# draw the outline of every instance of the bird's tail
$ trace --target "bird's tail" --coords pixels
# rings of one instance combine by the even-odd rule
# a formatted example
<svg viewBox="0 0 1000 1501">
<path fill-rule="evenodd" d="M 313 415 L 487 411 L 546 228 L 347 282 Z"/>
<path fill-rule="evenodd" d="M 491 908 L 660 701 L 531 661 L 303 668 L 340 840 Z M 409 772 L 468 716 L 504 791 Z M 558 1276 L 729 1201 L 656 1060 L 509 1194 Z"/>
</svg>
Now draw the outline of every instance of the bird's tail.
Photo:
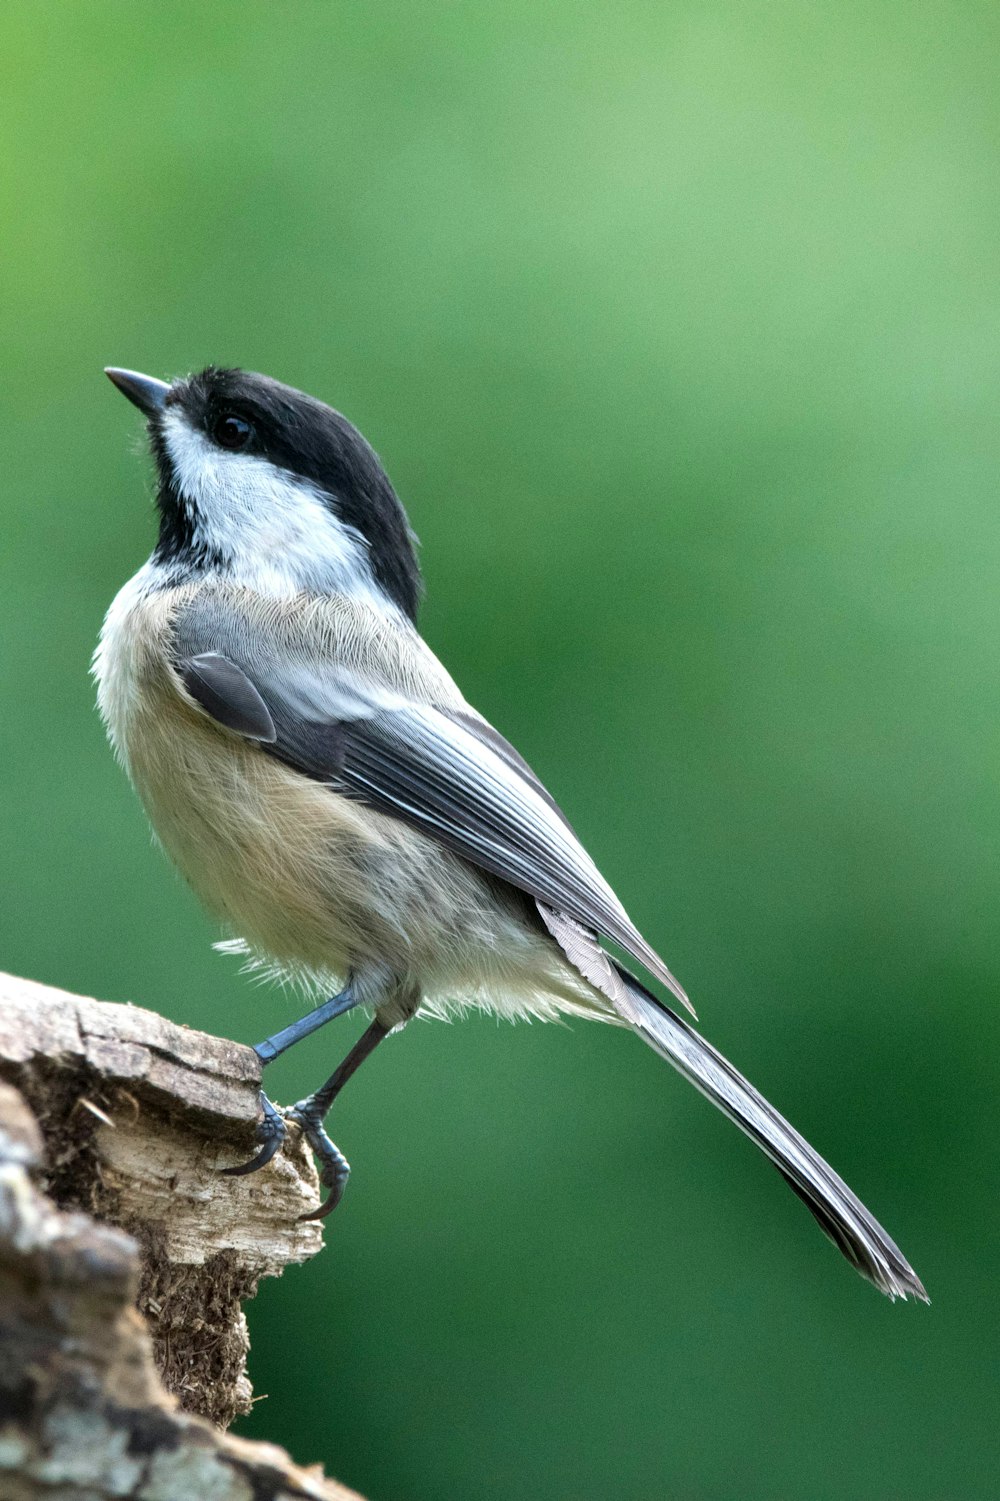
<svg viewBox="0 0 1000 1501">
<path fill-rule="evenodd" d="M 629 972 L 612 960 L 626 986 L 627 1000 L 617 1006 L 637 1033 L 756 1143 L 810 1210 L 826 1234 L 858 1271 L 890 1298 L 913 1296 L 929 1302 L 921 1281 L 887 1233 L 827 1163 L 716 1049 L 642 986 Z"/>
</svg>

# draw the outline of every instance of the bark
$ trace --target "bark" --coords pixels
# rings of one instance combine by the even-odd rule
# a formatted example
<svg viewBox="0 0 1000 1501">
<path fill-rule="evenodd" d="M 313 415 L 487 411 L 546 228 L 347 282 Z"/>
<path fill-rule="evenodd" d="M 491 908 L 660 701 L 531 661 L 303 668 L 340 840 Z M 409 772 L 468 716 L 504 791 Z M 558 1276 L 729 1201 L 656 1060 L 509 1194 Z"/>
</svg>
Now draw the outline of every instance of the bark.
<svg viewBox="0 0 1000 1501">
<path fill-rule="evenodd" d="M 297 1219 L 319 1202 L 316 1175 L 309 1155 L 296 1145 L 248 1180 L 221 1178 L 217 1169 L 252 1154 L 260 1069 L 252 1049 L 183 1028 L 133 1006 L 105 1004 L 0 974 L 0 1417 L 0 1496 L 5 1501 L 192 1501 L 290 1501 L 299 1498 L 345 1501 L 355 1493 L 294 1465 L 281 1449 L 228 1436 L 223 1429 L 251 1404 L 243 1301 L 253 1295 L 259 1280 L 316 1254 L 322 1246 L 321 1228 Z"/>
</svg>

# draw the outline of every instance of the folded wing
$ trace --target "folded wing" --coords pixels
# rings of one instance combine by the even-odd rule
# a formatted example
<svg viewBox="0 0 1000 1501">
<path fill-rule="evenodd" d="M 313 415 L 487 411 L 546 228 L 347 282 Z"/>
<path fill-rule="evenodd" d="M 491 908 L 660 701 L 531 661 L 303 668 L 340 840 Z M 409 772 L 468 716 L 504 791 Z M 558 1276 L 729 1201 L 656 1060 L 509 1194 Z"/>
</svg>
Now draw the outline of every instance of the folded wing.
<svg viewBox="0 0 1000 1501">
<path fill-rule="evenodd" d="M 465 704 L 436 704 L 380 683 L 343 662 L 299 658 L 262 649 L 260 633 L 241 633 L 192 609 L 177 622 L 177 670 L 193 698 L 220 723 L 258 742 L 262 750 L 301 772 L 422 830 L 456 853 L 535 898 L 554 937 L 568 953 L 566 920 L 616 943 L 661 981 L 683 1005 L 690 1005 L 681 985 L 638 931 L 546 789 L 510 743 Z M 614 1002 L 619 988 L 609 964 L 601 967 L 609 983 L 601 986 Z M 240 643 L 253 638 L 252 650 Z"/>
</svg>

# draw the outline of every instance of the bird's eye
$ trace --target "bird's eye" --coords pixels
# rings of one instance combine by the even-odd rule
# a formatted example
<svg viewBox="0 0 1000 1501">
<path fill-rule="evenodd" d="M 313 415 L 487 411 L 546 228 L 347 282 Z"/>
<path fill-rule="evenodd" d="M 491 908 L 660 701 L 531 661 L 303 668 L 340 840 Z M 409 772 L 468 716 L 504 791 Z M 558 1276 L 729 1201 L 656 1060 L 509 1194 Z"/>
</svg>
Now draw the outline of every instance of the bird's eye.
<svg viewBox="0 0 1000 1501">
<path fill-rule="evenodd" d="M 221 414 L 215 421 L 212 427 L 212 437 L 219 446 L 227 450 L 236 451 L 245 448 L 252 435 L 251 425 L 244 419 L 231 412 Z"/>
</svg>

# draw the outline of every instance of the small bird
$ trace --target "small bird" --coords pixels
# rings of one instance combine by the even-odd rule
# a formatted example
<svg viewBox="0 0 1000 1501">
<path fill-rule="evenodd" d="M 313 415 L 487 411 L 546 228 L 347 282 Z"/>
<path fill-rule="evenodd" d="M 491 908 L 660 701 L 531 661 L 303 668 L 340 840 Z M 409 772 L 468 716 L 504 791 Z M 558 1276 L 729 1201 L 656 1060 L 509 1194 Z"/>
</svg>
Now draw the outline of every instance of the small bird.
<svg viewBox="0 0 1000 1501">
<path fill-rule="evenodd" d="M 257 1156 L 229 1173 L 256 1172 L 274 1157 L 293 1121 L 314 1151 L 329 1198 L 313 1215 L 325 1215 L 340 1201 L 350 1168 L 323 1125 L 337 1092 L 379 1043 L 417 1014 L 443 1017 L 473 1004 L 507 1018 L 577 1016 L 629 1027 L 740 1127 L 771 1160 L 847 1259 L 885 1295 L 926 1299 L 923 1285 L 895 1244 L 839 1176 L 727 1060 L 601 944 L 613 942 L 684 1007 L 686 992 L 632 922 L 542 782 L 513 747 L 469 703 L 417 631 L 421 576 L 406 514 L 375 452 L 346 418 L 317 399 L 261 374 L 213 366 L 172 383 L 115 367 L 105 373 L 145 416 L 158 479 L 159 538 L 151 556 L 111 603 L 94 660 L 99 706 L 110 737 L 163 846 L 210 911 L 238 937 L 227 944 L 275 976 L 331 998 L 255 1047 L 263 1065 L 333 1018 L 359 1006 L 372 1016 L 366 1031 L 324 1085 L 286 1111 L 262 1094 Z"/>
</svg>

